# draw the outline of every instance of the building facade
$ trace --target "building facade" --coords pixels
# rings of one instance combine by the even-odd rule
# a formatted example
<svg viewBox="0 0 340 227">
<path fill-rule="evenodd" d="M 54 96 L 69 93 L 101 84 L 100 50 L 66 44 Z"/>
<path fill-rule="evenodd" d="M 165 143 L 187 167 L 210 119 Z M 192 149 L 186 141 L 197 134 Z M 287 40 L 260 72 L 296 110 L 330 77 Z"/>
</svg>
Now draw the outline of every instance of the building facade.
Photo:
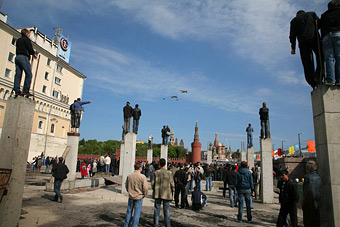
<svg viewBox="0 0 340 227">
<path fill-rule="evenodd" d="M 67 139 L 67 133 L 70 129 L 70 113 L 69 106 L 77 98 L 82 97 L 83 88 L 83 84 L 86 77 L 57 56 L 58 44 L 38 31 L 37 27 L 28 27 L 31 34 L 30 38 L 33 44 L 33 48 L 38 52 L 38 59 L 31 60 L 32 73 L 31 94 L 34 90 L 36 103 L 32 131 L 29 155 L 29 160 L 33 157 L 43 153 L 47 156 L 61 156 L 66 147 Z M 20 33 L 21 29 L 15 29 L 6 23 L 7 16 L 2 14 L 0 18 L 0 135 L 2 130 L 7 101 L 11 93 L 13 87 L 15 72 L 15 66 L 16 40 L 22 37 Z M 24 74 L 20 85 L 22 86 L 24 82 Z"/>
</svg>

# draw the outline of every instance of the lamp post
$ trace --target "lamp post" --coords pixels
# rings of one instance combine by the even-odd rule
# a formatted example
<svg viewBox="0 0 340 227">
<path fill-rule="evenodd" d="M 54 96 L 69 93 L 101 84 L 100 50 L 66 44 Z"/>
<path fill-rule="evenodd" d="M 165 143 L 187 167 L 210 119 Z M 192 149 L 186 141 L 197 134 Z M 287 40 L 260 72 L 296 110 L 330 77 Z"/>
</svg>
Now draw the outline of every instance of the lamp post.
<svg viewBox="0 0 340 227">
<path fill-rule="evenodd" d="M 301 146 L 300 135 L 303 133 L 298 133 L 299 149 L 300 157 L 302 157 L 302 153 Z"/>
<path fill-rule="evenodd" d="M 274 148 L 275 144 L 272 144 L 272 150 L 276 150 Z"/>
<path fill-rule="evenodd" d="M 286 140 L 282 140 L 282 145 L 281 150 L 282 148 L 282 154 L 284 151 L 283 144 L 285 141 Z"/>
</svg>

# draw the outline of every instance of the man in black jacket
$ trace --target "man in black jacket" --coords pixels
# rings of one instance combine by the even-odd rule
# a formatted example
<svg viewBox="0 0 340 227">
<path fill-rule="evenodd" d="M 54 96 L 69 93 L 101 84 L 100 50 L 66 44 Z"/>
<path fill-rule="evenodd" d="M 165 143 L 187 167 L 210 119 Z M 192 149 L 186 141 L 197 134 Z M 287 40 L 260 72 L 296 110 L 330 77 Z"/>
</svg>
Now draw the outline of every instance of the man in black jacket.
<svg viewBox="0 0 340 227">
<path fill-rule="evenodd" d="M 261 134 L 260 138 L 270 138 L 269 125 L 269 110 L 266 106 L 266 102 L 263 102 L 263 106 L 264 107 L 260 108 L 259 112 L 261 123 Z"/>
<path fill-rule="evenodd" d="M 139 120 L 141 115 L 141 109 L 140 111 L 139 106 L 140 105 L 136 104 L 134 109 L 133 110 L 132 114 L 133 118 L 133 131 L 136 135 L 138 131 Z"/>
<path fill-rule="evenodd" d="M 27 96 L 30 95 L 29 93 L 31 82 L 32 76 L 31 65 L 29 61 L 30 55 L 31 55 L 36 59 L 37 57 L 33 48 L 32 45 L 30 38 L 30 32 L 26 29 L 22 29 L 21 32 L 22 37 L 17 40 L 16 43 L 16 55 L 15 62 L 16 70 L 13 89 L 15 93 L 16 96 L 21 95 L 20 86 L 23 70 L 25 73 L 25 80 L 23 88 L 23 92 L 22 94 Z"/>
<path fill-rule="evenodd" d="M 58 198 L 60 198 L 60 202 L 64 201 L 63 200 L 63 198 L 60 192 L 61 185 L 63 180 L 67 178 L 67 174 L 69 173 L 69 169 L 68 168 L 63 162 L 63 157 L 59 157 L 59 162 L 53 166 L 52 172 L 53 174 L 51 175 L 55 178 L 54 183 L 54 191 L 56 194 L 54 200 L 54 201 L 58 202 Z"/>
<path fill-rule="evenodd" d="M 194 188 L 194 191 L 192 193 L 192 209 L 196 211 L 197 211 L 203 208 L 207 201 L 207 197 L 203 192 L 202 193 L 196 185 Z"/>
<path fill-rule="evenodd" d="M 325 13 L 321 15 L 320 26 L 321 30 L 323 51 L 326 65 L 326 71 L 325 84 L 334 85 L 332 84 L 340 85 L 340 4 L 333 1 L 328 3 L 328 9 Z"/>
<path fill-rule="evenodd" d="M 188 180 L 186 172 L 184 169 L 183 163 L 180 163 L 179 165 L 180 169 L 176 171 L 175 175 L 174 173 L 175 191 L 175 195 L 174 197 L 175 201 L 175 205 L 177 209 L 179 206 L 179 195 L 181 192 L 181 208 L 184 208 L 185 206 L 186 201 L 185 200 L 186 197 L 185 196 L 186 191 L 185 189 Z"/>
<path fill-rule="evenodd" d="M 235 182 L 236 178 L 236 174 L 235 169 L 236 171 L 236 167 L 234 164 L 229 171 L 227 173 L 226 180 L 228 184 L 229 190 L 230 203 L 230 207 L 237 207 L 236 203 L 237 195 L 236 187 Z"/>
<path fill-rule="evenodd" d="M 281 227 L 286 226 L 286 222 L 287 216 L 289 213 L 291 221 L 293 227 L 297 227 L 297 207 L 296 203 L 297 203 L 299 198 L 298 193 L 296 186 L 293 181 L 294 180 L 289 179 L 288 171 L 285 169 L 279 171 L 279 176 L 281 179 L 280 183 L 278 186 L 280 190 L 279 199 L 279 201 L 281 205 L 278 219 L 277 223 L 277 227 Z"/>
<path fill-rule="evenodd" d="M 321 79 L 324 74 L 322 54 L 320 50 L 321 43 L 320 42 L 320 37 L 318 31 L 317 23 L 319 23 L 319 19 L 315 12 L 306 12 L 302 10 L 297 12 L 296 16 L 290 23 L 290 37 L 289 35 L 291 46 L 291 54 L 294 55 L 296 47 L 296 38 L 298 39 L 301 59 L 303 66 L 306 80 L 309 85 L 314 89 L 315 89 L 317 85 L 321 83 Z M 315 70 L 314 66 L 313 51 L 316 57 L 317 68 Z"/>
<path fill-rule="evenodd" d="M 124 134 L 126 134 L 130 132 L 130 122 L 133 110 L 131 106 L 130 107 L 130 102 L 127 102 L 125 107 L 123 108 L 124 120 L 124 124 L 123 131 L 124 129 Z"/>
</svg>

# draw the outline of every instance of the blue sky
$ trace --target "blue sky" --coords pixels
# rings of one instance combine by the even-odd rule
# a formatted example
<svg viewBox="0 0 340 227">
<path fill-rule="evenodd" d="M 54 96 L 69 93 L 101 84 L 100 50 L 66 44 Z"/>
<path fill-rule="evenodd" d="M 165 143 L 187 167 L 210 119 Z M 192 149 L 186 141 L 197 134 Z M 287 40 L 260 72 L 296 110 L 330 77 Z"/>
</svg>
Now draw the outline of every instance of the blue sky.
<svg viewBox="0 0 340 227">
<path fill-rule="evenodd" d="M 54 33 L 53 28 L 59 26 L 63 28 L 63 34 L 69 36 L 72 43 L 70 64 L 88 77 L 84 87 L 83 100 L 92 100 L 93 104 L 87 105 L 80 131 L 82 138 L 99 140 L 120 139 L 123 121 L 122 108 L 128 100 L 133 105 L 138 103 L 142 111 L 138 139 L 145 141 L 151 133 L 156 143 L 161 141 L 160 134 L 161 127 L 167 123 L 174 131 L 176 137 L 184 140 L 185 147 L 189 148 L 194 136 L 194 127 L 197 119 L 202 149 L 206 149 L 208 141 L 214 141 L 214 133 L 218 132 L 220 141 L 231 146 L 233 151 L 240 148 L 240 142 L 246 140 L 245 129 L 248 123 L 252 123 L 254 130 L 254 142 L 255 150 L 259 150 L 258 138 L 260 127 L 258 111 L 263 101 L 267 102 L 270 112 L 271 135 L 276 148 L 280 147 L 283 139 L 285 149 L 297 143 L 297 134 L 302 132 L 302 141 L 314 139 L 314 134 L 310 94 L 311 89 L 305 81 L 298 50 L 295 56 L 290 55 L 289 30 L 289 23 L 298 10 L 315 11 L 319 16 L 326 10 L 328 1 L 320 0 L 230 0 L 226 1 L 130 0 L 71 0 L 46 1 L 36 0 L 4 0 L 1 11 L 9 16 L 8 23 L 14 27 L 37 26 L 39 31 L 52 38 Z M 189 90 L 187 94 L 178 93 L 180 89 Z M 169 98 L 174 95 L 179 96 L 179 101 Z"/>
</svg>

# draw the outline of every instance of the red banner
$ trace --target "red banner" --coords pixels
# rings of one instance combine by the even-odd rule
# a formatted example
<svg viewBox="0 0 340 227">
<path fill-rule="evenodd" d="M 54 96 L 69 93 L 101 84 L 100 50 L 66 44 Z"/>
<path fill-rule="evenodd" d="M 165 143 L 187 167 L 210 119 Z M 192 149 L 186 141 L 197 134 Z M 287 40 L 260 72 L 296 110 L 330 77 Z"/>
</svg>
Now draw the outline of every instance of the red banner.
<svg viewBox="0 0 340 227">
<path fill-rule="evenodd" d="M 307 145 L 309 153 L 310 152 L 316 152 L 315 147 L 315 142 L 313 141 L 307 141 Z"/>
</svg>

